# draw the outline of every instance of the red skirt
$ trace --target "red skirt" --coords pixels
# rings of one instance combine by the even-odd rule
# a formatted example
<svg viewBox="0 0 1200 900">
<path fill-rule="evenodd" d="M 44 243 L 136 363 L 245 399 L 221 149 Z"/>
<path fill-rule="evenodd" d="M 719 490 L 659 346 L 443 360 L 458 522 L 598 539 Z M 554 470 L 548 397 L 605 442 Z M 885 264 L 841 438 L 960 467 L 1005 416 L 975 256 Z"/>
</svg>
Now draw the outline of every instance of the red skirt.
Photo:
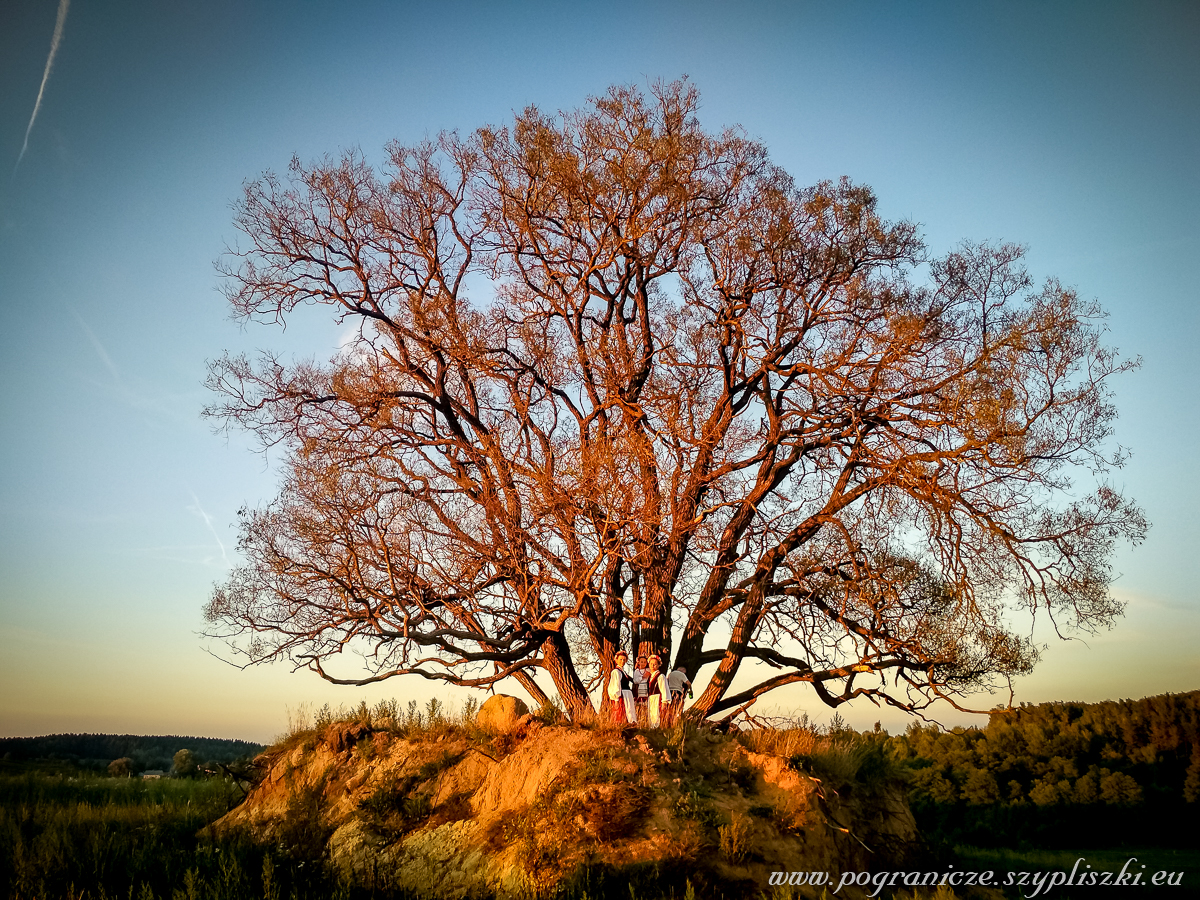
<svg viewBox="0 0 1200 900">
<path fill-rule="evenodd" d="M 626 713 L 624 698 L 623 697 L 616 700 L 609 700 L 609 713 L 610 721 L 614 724 L 620 725 L 629 724 Z"/>
</svg>

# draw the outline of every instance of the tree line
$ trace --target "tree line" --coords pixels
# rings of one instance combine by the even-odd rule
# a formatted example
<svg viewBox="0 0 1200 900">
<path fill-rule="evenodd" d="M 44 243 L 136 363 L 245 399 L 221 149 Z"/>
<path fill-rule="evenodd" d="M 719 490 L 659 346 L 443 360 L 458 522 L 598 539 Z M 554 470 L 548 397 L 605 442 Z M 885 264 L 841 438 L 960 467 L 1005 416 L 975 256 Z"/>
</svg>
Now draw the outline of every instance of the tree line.
<svg viewBox="0 0 1200 900">
<path fill-rule="evenodd" d="M 131 775 L 150 770 L 172 771 L 178 751 L 187 748 L 196 763 L 231 763 L 239 759 L 256 755 L 264 749 L 263 745 L 240 740 L 170 735 L 150 736 L 100 734 L 60 734 L 38 737 L 0 738 L 0 758 L 11 763 L 53 762 L 90 770 L 107 771 L 111 763 L 118 760 L 128 760 L 126 767 Z"/>
<path fill-rule="evenodd" d="M 1104 846 L 1120 839 L 1145 839 L 1146 827 L 1167 843 L 1193 842 L 1195 835 L 1161 828 L 1162 822 L 1193 820 L 1200 795 L 1200 691 L 1094 703 L 1049 702 L 991 714 L 987 727 L 947 730 L 915 723 L 890 741 L 892 752 L 911 770 L 910 800 L 923 832 L 950 842 L 985 846 L 1006 845 L 1014 834 L 1034 846 Z"/>
</svg>

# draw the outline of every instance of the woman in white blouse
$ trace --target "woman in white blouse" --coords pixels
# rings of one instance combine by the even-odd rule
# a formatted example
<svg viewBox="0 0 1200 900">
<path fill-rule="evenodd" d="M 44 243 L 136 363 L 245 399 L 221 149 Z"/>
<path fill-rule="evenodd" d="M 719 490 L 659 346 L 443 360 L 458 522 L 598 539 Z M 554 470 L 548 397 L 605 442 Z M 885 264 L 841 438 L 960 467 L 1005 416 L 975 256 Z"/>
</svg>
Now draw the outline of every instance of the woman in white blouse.
<svg viewBox="0 0 1200 900">
<path fill-rule="evenodd" d="M 659 656 L 651 655 L 648 661 L 648 701 L 647 705 L 649 726 L 655 728 L 661 726 L 670 701 L 670 694 L 666 679 L 661 669 L 661 660 Z"/>
<path fill-rule="evenodd" d="M 610 675 L 607 686 L 607 695 L 610 702 L 610 717 L 615 724 L 637 724 L 633 690 L 633 681 L 623 669 L 629 657 L 624 651 L 618 651 L 614 658 L 615 666 Z"/>
</svg>

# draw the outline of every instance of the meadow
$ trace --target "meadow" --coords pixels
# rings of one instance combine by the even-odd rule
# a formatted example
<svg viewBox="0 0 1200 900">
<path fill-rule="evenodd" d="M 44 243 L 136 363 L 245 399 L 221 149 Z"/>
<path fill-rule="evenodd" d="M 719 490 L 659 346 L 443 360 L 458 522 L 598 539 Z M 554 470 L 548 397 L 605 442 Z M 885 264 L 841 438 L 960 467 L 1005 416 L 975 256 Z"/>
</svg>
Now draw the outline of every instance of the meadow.
<svg viewBox="0 0 1200 900">
<path fill-rule="evenodd" d="M 0 889 L 8 900 L 277 900 L 353 896 L 348 888 L 327 877 L 319 865 L 289 858 L 273 850 L 238 841 L 205 839 L 204 828 L 242 799 L 242 792 L 235 784 L 219 779 L 170 779 L 108 778 L 78 770 L 75 774 L 11 773 L 0 776 Z"/>
</svg>

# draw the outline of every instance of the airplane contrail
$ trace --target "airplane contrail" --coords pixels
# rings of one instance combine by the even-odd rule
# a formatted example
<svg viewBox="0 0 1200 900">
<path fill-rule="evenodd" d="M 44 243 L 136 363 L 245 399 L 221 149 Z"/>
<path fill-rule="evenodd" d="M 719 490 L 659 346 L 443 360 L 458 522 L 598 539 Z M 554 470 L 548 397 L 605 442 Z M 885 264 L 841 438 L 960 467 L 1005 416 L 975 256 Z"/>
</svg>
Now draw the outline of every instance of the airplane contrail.
<svg viewBox="0 0 1200 900">
<path fill-rule="evenodd" d="M 202 507 L 198 498 L 194 491 L 190 491 L 194 501 L 194 506 L 187 508 L 198 514 L 203 520 L 216 541 L 220 549 L 222 558 L 227 567 L 231 564 L 227 556 L 225 547 L 214 527 L 211 518 Z"/>
<path fill-rule="evenodd" d="M 50 49 L 32 115 L 26 130 L 22 147 L 13 171 L 14 175 L 27 149 L 29 137 L 42 103 L 44 92 L 60 42 L 69 6 L 69 0 L 60 0 Z"/>
<path fill-rule="evenodd" d="M 87 323 L 72 309 L 71 311 L 81 328 L 89 339 L 102 362 L 113 376 L 114 382 L 119 387 L 123 386 L 119 372 L 103 345 Z"/>
</svg>

